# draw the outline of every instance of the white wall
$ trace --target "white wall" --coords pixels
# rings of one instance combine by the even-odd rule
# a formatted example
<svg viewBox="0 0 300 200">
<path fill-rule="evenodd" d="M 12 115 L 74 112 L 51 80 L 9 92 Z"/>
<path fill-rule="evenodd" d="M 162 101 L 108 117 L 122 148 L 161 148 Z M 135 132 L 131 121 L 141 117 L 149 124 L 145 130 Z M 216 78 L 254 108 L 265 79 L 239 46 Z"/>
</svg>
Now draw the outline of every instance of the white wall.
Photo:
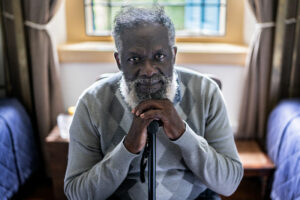
<svg viewBox="0 0 300 200">
<path fill-rule="evenodd" d="M 60 67 L 60 72 L 62 87 L 64 102 L 64 107 L 66 110 L 69 106 L 73 106 L 76 104 L 77 100 L 81 93 L 95 81 L 100 74 L 112 72 L 117 72 L 118 70 L 117 66 L 112 63 L 63 63 Z"/>
</svg>

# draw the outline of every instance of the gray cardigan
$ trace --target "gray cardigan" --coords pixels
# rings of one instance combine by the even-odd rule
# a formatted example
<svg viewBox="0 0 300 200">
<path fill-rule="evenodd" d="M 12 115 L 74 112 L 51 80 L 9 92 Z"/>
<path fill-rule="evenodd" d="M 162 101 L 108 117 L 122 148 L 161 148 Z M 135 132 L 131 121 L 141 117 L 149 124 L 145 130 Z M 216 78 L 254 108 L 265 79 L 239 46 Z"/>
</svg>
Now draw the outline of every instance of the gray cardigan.
<svg viewBox="0 0 300 200">
<path fill-rule="evenodd" d="M 180 89 L 180 102 L 174 105 L 177 111 L 186 124 L 186 132 L 176 141 L 169 140 L 163 132 L 162 127 L 157 134 L 157 162 L 156 171 L 157 181 L 156 197 L 161 200 L 176 199 L 180 200 L 187 199 L 194 199 L 207 188 L 223 195 L 230 195 L 235 191 L 243 176 L 243 169 L 238 155 L 223 98 L 218 86 L 211 80 L 203 75 L 180 68 L 176 68 Z M 73 121 L 70 130 L 70 139 L 68 163 L 65 179 L 65 193 L 69 199 L 107 199 L 113 195 L 113 199 L 133 199 L 142 200 L 147 199 L 147 183 L 141 183 L 139 177 L 139 166 L 141 154 L 132 154 L 123 146 L 123 139 L 129 130 L 133 117 L 128 107 L 121 96 L 118 84 L 122 74 L 118 73 L 112 77 L 96 82 L 82 94 L 78 101 Z"/>
</svg>

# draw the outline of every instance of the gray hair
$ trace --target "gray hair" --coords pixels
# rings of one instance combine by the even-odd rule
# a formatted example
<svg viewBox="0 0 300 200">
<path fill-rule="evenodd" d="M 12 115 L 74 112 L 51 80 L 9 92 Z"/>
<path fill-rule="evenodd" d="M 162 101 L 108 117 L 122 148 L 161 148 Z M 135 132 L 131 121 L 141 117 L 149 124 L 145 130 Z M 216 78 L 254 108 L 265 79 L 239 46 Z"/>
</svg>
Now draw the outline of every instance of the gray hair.
<svg viewBox="0 0 300 200">
<path fill-rule="evenodd" d="M 114 38 L 116 47 L 119 54 L 122 50 L 122 46 L 121 35 L 124 30 L 133 29 L 141 25 L 143 25 L 149 23 L 157 23 L 161 25 L 166 28 L 168 29 L 169 43 L 172 47 L 173 46 L 175 42 L 175 30 L 174 25 L 170 18 L 165 14 L 164 9 L 160 6 L 156 4 L 153 7 L 149 8 L 140 8 L 129 6 L 123 7 L 117 14 L 114 20 L 114 28 L 112 34 Z"/>
</svg>

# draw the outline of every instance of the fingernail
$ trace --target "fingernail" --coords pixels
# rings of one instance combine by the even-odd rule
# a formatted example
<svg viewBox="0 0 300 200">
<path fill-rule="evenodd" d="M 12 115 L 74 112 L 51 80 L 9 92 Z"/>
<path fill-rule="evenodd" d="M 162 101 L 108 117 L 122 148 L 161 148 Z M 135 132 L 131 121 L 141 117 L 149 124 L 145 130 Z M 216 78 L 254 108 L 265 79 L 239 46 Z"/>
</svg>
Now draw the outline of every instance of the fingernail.
<svg viewBox="0 0 300 200">
<path fill-rule="evenodd" d="M 140 117 L 143 118 L 144 118 L 144 114 L 141 114 Z"/>
</svg>

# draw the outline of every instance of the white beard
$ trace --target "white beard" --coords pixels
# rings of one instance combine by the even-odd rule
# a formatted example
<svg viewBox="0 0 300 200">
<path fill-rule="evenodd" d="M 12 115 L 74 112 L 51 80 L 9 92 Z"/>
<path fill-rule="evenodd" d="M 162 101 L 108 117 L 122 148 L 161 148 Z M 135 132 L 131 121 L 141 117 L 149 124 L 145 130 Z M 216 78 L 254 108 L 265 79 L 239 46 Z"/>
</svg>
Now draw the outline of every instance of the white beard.
<svg viewBox="0 0 300 200">
<path fill-rule="evenodd" d="M 119 84 L 120 84 L 120 90 L 121 94 L 124 98 L 125 101 L 131 109 L 135 108 L 137 105 L 147 99 L 142 99 L 138 96 L 135 85 L 134 80 L 132 83 L 126 82 L 124 75 L 125 74 L 123 74 Z M 178 88 L 177 77 L 177 75 L 174 71 L 171 79 L 170 77 L 166 82 L 165 91 L 159 98 L 160 99 L 168 99 L 172 102 L 173 102 Z"/>
</svg>

